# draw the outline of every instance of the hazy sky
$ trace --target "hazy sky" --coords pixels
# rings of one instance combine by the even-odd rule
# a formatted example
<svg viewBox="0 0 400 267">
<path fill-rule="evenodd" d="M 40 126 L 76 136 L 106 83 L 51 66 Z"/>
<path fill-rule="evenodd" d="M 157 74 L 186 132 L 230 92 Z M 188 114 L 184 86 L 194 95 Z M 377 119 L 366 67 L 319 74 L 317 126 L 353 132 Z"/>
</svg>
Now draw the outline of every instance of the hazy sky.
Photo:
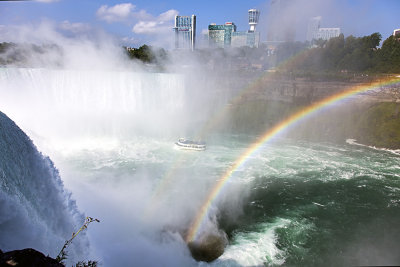
<svg viewBox="0 0 400 267">
<path fill-rule="evenodd" d="M 168 47 L 171 41 L 174 15 L 197 15 L 197 36 L 211 23 L 223 24 L 228 21 L 232 21 L 238 26 L 238 30 L 248 30 L 247 9 L 256 8 L 261 10 L 260 23 L 258 29 L 261 33 L 261 41 L 265 40 L 268 29 L 267 20 L 272 16 L 269 12 L 270 8 L 270 0 L 219 0 L 215 1 L 207 0 L 196 1 L 184 0 L 137 0 L 133 1 L 75 0 L 0 1 L 0 42 L 9 41 L 10 35 L 3 32 L 17 25 L 39 25 L 45 21 L 55 24 L 60 31 L 67 35 L 74 35 L 86 32 L 101 30 L 114 35 L 121 43 L 132 46 L 137 46 L 144 43 Z M 322 16 L 321 27 L 340 27 L 345 35 L 363 36 L 376 32 L 380 32 L 385 40 L 392 33 L 393 29 L 400 28 L 400 0 L 280 0 L 288 3 L 288 7 L 281 11 L 283 23 L 294 27 L 295 39 L 302 41 L 306 39 L 307 20 L 313 16 Z"/>
</svg>

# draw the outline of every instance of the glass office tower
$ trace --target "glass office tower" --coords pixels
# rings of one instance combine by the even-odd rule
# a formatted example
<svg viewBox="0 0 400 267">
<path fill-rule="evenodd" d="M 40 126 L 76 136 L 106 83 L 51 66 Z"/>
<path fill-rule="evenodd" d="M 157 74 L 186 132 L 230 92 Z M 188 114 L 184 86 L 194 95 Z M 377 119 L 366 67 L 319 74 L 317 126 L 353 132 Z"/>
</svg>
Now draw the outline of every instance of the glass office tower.
<svg viewBox="0 0 400 267">
<path fill-rule="evenodd" d="M 196 17 L 197 16 L 194 15 L 190 16 L 175 16 L 175 25 L 173 29 L 174 29 L 175 35 L 175 48 L 178 49 L 189 49 L 193 51 L 195 48 L 196 26 Z"/>
</svg>

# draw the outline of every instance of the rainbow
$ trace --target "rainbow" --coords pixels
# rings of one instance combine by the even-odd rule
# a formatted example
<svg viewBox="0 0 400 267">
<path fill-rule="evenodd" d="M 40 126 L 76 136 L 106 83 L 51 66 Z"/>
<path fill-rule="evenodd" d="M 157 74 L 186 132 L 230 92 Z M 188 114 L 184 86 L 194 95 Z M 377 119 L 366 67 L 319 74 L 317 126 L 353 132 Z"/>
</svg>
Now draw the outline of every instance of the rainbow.
<svg viewBox="0 0 400 267">
<path fill-rule="evenodd" d="M 186 238 L 186 242 L 192 242 L 196 240 L 200 233 L 202 224 L 206 219 L 213 202 L 217 199 L 220 193 L 229 180 L 233 177 L 234 172 L 239 168 L 257 151 L 262 148 L 275 137 L 297 123 L 314 113 L 337 102 L 367 91 L 379 88 L 383 86 L 388 86 L 400 83 L 400 78 L 392 78 L 388 80 L 375 82 L 367 85 L 361 85 L 351 88 L 328 97 L 316 102 L 305 108 L 291 115 L 270 129 L 269 129 L 255 142 L 249 147 L 245 151 L 223 175 L 218 181 L 209 193 L 205 201 L 197 214 L 190 227 Z"/>
<path fill-rule="evenodd" d="M 185 154 L 182 154 L 175 162 L 172 166 L 160 180 L 154 190 L 150 201 L 144 211 L 143 217 L 146 217 L 152 214 L 152 212 L 155 208 L 157 201 L 166 190 L 172 183 L 173 178 L 177 170 L 184 162 Z M 206 134 L 220 122 L 222 121 L 229 111 L 229 105 L 224 105 L 216 114 L 212 119 L 208 120 L 206 124 L 202 128 L 195 138 L 195 140 L 205 140 Z M 230 104 L 238 104 L 241 100 L 241 98 L 244 94 L 249 92 L 257 83 L 262 82 L 262 79 L 267 75 L 262 75 L 253 82 L 232 99 L 231 98 Z"/>
<path fill-rule="evenodd" d="M 207 133 L 222 121 L 226 117 L 229 112 L 231 105 L 235 105 L 241 102 L 241 98 L 247 93 L 251 92 L 251 90 L 257 89 L 257 85 L 262 84 L 264 78 L 269 75 L 273 75 L 273 72 L 268 72 L 260 76 L 254 81 L 243 89 L 233 98 L 229 101 L 229 105 L 225 105 L 210 119 L 206 123 L 199 132 L 195 138 L 195 140 L 205 140 Z M 157 201 L 166 190 L 171 183 L 177 168 L 183 163 L 184 155 L 182 155 L 173 165 L 166 174 L 161 178 L 159 183 L 155 188 L 151 200 L 145 209 L 145 216 L 151 215 L 151 210 L 154 210 Z M 291 62 L 295 60 L 305 53 L 308 50 L 304 50 L 293 56 L 280 64 L 280 66 L 288 65 Z"/>
</svg>

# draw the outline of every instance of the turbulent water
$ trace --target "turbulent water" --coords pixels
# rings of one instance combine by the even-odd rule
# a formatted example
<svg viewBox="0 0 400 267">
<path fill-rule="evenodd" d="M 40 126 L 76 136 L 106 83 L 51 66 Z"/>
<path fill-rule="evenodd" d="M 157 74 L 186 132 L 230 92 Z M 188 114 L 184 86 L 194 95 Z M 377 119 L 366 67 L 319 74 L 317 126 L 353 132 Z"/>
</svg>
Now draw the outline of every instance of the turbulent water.
<svg viewBox="0 0 400 267">
<path fill-rule="evenodd" d="M 12 114 L 30 135 L 39 148 L 50 156 L 59 170 L 66 187 L 72 192 L 80 210 L 102 221 L 98 224 L 91 226 L 87 230 L 94 257 L 108 266 L 185 266 L 344 265 L 400 265 L 399 247 L 400 233 L 400 157 L 394 153 L 346 143 L 341 144 L 317 143 L 286 139 L 278 139 L 253 156 L 234 174 L 209 211 L 210 224 L 226 232 L 230 240 L 223 255 L 212 263 L 196 262 L 191 257 L 183 236 L 213 185 L 256 138 L 255 136 L 209 135 L 207 150 L 202 152 L 181 151 L 174 148 L 175 134 L 186 133 L 187 111 L 192 109 L 190 91 L 176 75 L 138 74 L 116 73 L 83 77 L 78 73 L 37 70 L 6 70 L 0 76 L 1 87 L 0 93 L 8 97 L 0 99 L 1 111 Z M 103 91 L 114 96 L 104 98 L 105 105 L 99 106 L 98 92 L 85 89 L 84 83 L 99 87 L 119 77 L 113 86 L 120 89 L 114 92 L 105 86 Z M 20 94 L 9 92 L 18 88 L 34 93 L 40 88 L 35 105 L 29 109 L 9 101 L 30 101 Z M 112 131 L 106 125 L 116 113 L 108 114 L 107 102 L 121 111 L 111 125 Z M 139 94 L 146 103 L 143 111 L 129 105 Z M 73 96 L 81 103 L 77 106 L 64 102 Z M 70 84 L 58 90 L 62 79 L 69 80 Z M 148 85 L 137 82 L 149 79 L 153 81 Z M 160 87 L 154 92 L 148 91 L 156 86 Z M 80 116 L 70 113 L 78 109 Z M 51 106 L 54 101 L 60 101 L 59 105 Z M 21 76 L 29 81 L 21 82 Z M 157 120 L 159 128 L 153 126 Z M 103 121 L 98 113 L 105 117 Z"/>
</svg>

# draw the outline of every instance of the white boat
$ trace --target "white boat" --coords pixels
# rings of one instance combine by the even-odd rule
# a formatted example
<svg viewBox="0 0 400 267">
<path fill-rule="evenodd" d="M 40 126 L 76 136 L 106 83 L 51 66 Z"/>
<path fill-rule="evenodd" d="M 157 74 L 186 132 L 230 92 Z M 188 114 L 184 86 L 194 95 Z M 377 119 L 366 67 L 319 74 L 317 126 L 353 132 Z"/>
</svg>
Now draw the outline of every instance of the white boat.
<svg viewBox="0 0 400 267">
<path fill-rule="evenodd" d="M 184 138 L 179 138 L 179 139 L 175 144 L 178 148 L 183 149 L 191 150 L 202 151 L 206 149 L 206 145 L 205 142 L 203 142 L 199 141 L 199 142 L 188 140 Z"/>
</svg>

